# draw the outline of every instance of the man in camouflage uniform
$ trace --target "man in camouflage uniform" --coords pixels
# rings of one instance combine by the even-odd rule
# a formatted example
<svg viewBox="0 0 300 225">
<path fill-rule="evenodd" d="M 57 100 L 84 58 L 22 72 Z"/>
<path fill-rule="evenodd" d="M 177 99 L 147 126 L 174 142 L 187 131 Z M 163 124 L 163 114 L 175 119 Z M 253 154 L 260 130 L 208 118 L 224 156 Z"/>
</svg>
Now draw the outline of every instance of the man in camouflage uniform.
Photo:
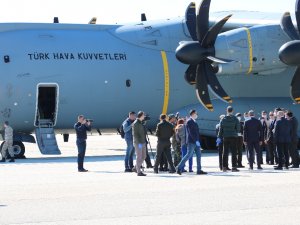
<svg viewBox="0 0 300 225">
<path fill-rule="evenodd" d="M 174 131 L 174 136 L 173 134 L 171 141 L 171 142 L 174 153 L 174 166 L 177 167 L 177 166 L 181 160 L 181 149 L 180 144 L 176 139 L 176 135 Z M 171 114 L 167 117 L 169 117 L 169 121 L 173 126 L 174 130 L 176 129 L 175 128 L 177 124 L 177 120 L 175 115 L 173 114 Z"/>
<path fill-rule="evenodd" d="M 11 158 L 9 162 L 15 162 L 14 157 L 14 153 L 12 145 L 13 145 L 13 129 L 9 126 L 9 122 L 7 121 L 6 120 L 4 124 L 5 132 L 5 141 L 2 148 L 1 152 L 2 156 L 2 160 L 0 162 L 5 162 L 6 160 L 6 155 L 7 149 Z"/>
</svg>

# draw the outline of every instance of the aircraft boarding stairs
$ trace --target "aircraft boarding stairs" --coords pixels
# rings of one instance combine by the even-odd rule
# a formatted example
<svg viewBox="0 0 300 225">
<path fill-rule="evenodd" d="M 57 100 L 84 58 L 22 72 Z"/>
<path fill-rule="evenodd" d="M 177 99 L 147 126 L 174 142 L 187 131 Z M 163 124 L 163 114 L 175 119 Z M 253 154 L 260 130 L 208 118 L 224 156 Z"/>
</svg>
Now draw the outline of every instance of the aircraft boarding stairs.
<svg viewBox="0 0 300 225">
<path fill-rule="evenodd" d="M 37 142 L 39 148 L 41 153 L 45 155 L 59 155 L 62 153 L 61 152 L 58 147 L 53 124 L 52 120 L 46 119 L 40 119 L 39 122 L 38 126 L 35 131 Z"/>
</svg>

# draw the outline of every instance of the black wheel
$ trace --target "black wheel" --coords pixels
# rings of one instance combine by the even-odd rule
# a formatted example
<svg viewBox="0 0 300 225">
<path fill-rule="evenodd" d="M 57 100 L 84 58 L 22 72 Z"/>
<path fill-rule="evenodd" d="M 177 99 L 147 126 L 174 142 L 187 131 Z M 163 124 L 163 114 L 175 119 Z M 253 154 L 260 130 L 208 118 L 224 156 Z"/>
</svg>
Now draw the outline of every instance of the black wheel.
<svg viewBox="0 0 300 225">
<path fill-rule="evenodd" d="M 19 141 L 15 141 L 13 142 L 13 146 L 14 154 L 15 158 L 24 158 L 25 151 L 25 147 L 23 143 Z M 1 151 L 4 144 L 4 142 L 2 142 L 0 147 Z M 9 160 L 10 156 L 7 152 L 7 157 Z"/>
</svg>

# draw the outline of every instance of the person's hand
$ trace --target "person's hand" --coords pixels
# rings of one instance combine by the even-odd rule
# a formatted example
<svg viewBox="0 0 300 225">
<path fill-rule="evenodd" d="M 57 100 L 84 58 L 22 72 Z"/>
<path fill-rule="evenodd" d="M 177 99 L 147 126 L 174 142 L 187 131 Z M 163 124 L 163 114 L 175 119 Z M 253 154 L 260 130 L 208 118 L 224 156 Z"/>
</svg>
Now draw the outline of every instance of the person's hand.
<svg viewBox="0 0 300 225">
<path fill-rule="evenodd" d="M 143 144 L 138 144 L 138 148 L 141 150 L 142 150 Z"/>
<path fill-rule="evenodd" d="M 91 124 L 91 122 L 89 121 L 86 123 L 89 127 Z"/>
<path fill-rule="evenodd" d="M 216 143 L 218 147 L 222 142 L 221 138 L 217 138 Z"/>
<path fill-rule="evenodd" d="M 82 122 L 82 124 L 86 124 L 87 122 L 85 118 Z"/>
<path fill-rule="evenodd" d="M 201 146 L 199 141 L 196 141 L 196 146 L 199 147 Z"/>
</svg>

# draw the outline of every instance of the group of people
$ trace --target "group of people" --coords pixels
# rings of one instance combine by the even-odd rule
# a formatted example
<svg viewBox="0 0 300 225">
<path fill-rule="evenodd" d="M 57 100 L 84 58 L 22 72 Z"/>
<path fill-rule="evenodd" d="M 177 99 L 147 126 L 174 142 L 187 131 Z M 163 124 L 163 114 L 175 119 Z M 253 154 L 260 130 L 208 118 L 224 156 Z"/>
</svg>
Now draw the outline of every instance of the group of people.
<svg viewBox="0 0 300 225">
<path fill-rule="evenodd" d="M 253 110 L 244 113 L 244 121 L 240 112 L 234 115 L 233 109 L 230 105 L 227 109 L 227 115 L 220 115 L 220 123 L 216 125 L 216 130 L 218 138 L 216 142 L 219 150 L 219 168 L 224 172 L 230 170 L 233 172 L 239 172 L 238 168 L 242 168 L 246 167 L 242 163 L 243 149 L 246 150 L 249 167 L 252 171 L 255 163 L 257 164 L 257 169 L 262 170 L 263 169 L 261 165 L 264 164 L 263 155 L 263 150 L 266 150 L 266 164 L 273 165 L 275 170 L 289 169 L 290 164 L 292 168 L 299 168 L 300 159 L 297 148 L 299 139 L 297 134 L 298 126 L 298 122 L 291 111 L 284 110 L 280 108 L 277 108 L 273 111 L 269 112 L 269 117 L 266 111 L 262 111 L 261 117 L 257 119 Z M 228 163 L 229 150 L 231 153 L 232 165 L 232 169 L 229 168 Z"/>
<path fill-rule="evenodd" d="M 207 174 L 201 168 L 200 134 L 198 125 L 196 121 L 197 117 L 197 113 L 196 110 L 190 110 L 190 116 L 185 122 L 185 119 L 180 119 L 172 114 L 168 116 L 164 114 L 160 115 L 160 121 L 157 125 L 155 133 L 157 137 L 157 151 L 153 168 L 155 175 L 161 171 L 167 171 L 170 173 L 177 173 L 181 175 L 184 172 L 186 172 L 185 167 L 186 162 L 189 161 L 189 172 L 193 172 L 193 154 L 196 153 L 197 163 L 197 174 L 200 175 Z M 145 113 L 141 111 L 137 115 L 133 112 L 130 112 L 128 118 L 123 123 L 124 137 L 126 141 L 127 145 L 125 160 L 125 172 L 137 172 L 137 176 L 147 176 L 142 170 L 142 164 L 146 159 L 148 154 L 147 149 L 147 131 L 145 125 Z M 136 154 L 136 165 L 133 167 L 133 160 L 134 150 Z M 174 156 L 172 158 L 171 145 L 174 151 Z"/>
<path fill-rule="evenodd" d="M 258 170 L 262 170 L 263 158 L 263 151 L 266 150 L 266 155 L 265 164 L 274 165 L 275 170 L 289 169 L 290 164 L 292 168 L 299 168 L 300 160 L 299 154 L 297 149 L 299 140 L 297 134 L 298 126 L 298 122 L 292 112 L 278 108 L 268 113 L 263 111 L 260 118 L 255 118 L 255 112 L 251 110 L 245 113 L 243 119 L 241 113 L 234 114 L 234 108 L 230 106 L 226 108 L 226 115 L 220 115 L 220 122 L 216 125 L 217 137 L 216 143 L 219 153 L 219 169 L 224 172 L 230 171 L 235 172 L 239 172 L 239 168 L 244 168 L 243 162 L 243 151 L 246 150 L 249 167 L 252 171 L 255 163 Z M 201 175 L 208 174 L 202 170 L 201 163 L 201 148 L 199 128 L 197 122 L 197 110 L 191 110 L 188 118 L 180 118 L 172 114 L 168 116 L 164 114 L 160 115 L 160 121 L 157 125 L 155 133 L 157 137 L 157 149 L 154 166 L 152 165 L 147 147 L 149 143 L 146 126 L 145 113 L 141 111 L 137 113 L 131 112 L 122 124 L 122 128 L 127 146 L 124 162 L 125 166 L 125 172 L 136 172 L 138 176 L 146 176 L 143 170 L 143 162 L 145 161 L 148 168 L 153 168 L 155 174 L 165 170 L 171 173 L 176 173 L 180 175 L 184 172 L 193 172 L 193 155 L 196 154 L 197 169 L 196 174 Z M 74 125 L 77 135 L 78 157 L 78 172 L 88 172 L 83 166 L 86 144 L 86 132 L 91 129 L 91 124 L 85 120 L 83 116 L 78 116 L 78 122 Z M 231 153 L 231 169 L 228 163 L 230 151 Z M 134 165 L 133 160 L 134 152 L 136 155 L 136 164 Z M 188 170 L 184 169 L 187 161 L 189 162 Z M 171 151 L 171 145 L 173 149 L 173 155 Z"/>
</svg>

